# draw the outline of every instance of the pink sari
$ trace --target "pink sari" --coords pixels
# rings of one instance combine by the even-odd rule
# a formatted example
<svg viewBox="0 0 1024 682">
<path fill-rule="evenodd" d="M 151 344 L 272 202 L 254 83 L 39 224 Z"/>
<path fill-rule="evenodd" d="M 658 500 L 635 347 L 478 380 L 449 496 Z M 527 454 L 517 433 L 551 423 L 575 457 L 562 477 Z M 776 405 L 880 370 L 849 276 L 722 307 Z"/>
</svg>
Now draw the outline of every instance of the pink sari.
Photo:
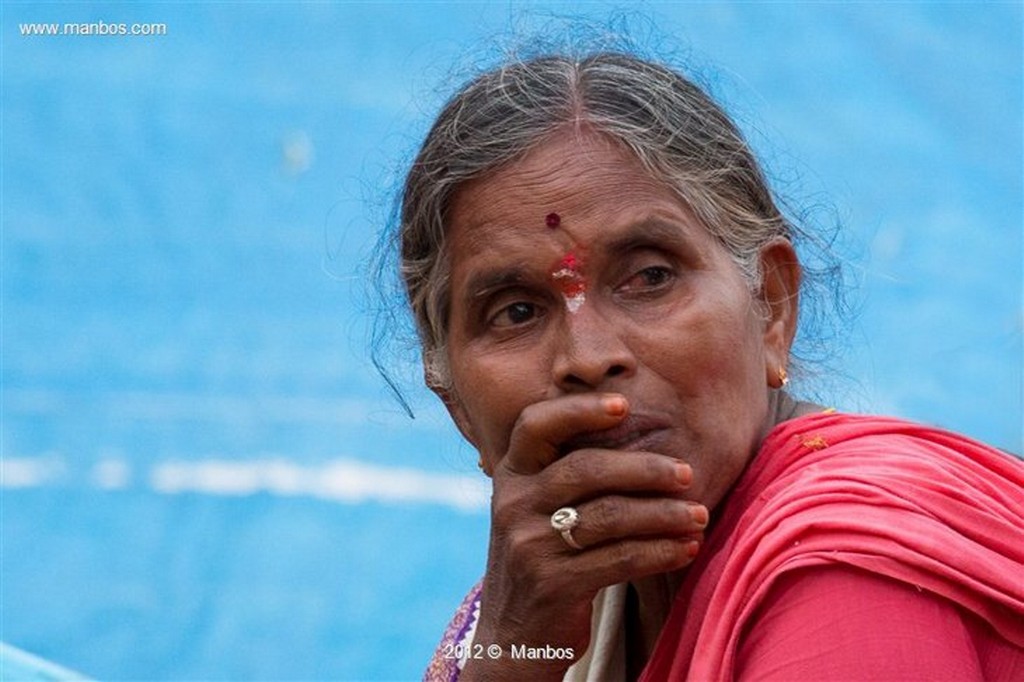
<svg viewBox="0 0 1024 682">
<path fill-rule="evenodd" d="M 895 419 L 836 414 L 816 414 L 785 422 L 772 431 L 726 501 L 716 510 L 714 526 L 696 562 L 690 568 L 642 678 L 643 682 L 666 680 L 730 680 L 737 675 L 737 657 L 745 630 L 752 625 L 773 586 L 806 567 L 849 567 L 927 591 L 976 616 L 983 629 L 1001 642 L 996 647 L 1010 670 L 1024 662 L 1024 463 L 990 447 L 955 434 Z M 450 655 L 451 645 L 468 640 L 481 599 L 478 583 L 454 618 L 425 677 L 429 680 L 457 680 L 460 668 Z M 781 655 L 806 655 L 798 636 Z M 847 648 L 839 654 L 855 658 L 869 652 Z"/>
<path fill-rule="evenodd" d="M 681 589 L 641 680 L 725 680 L 734 678 L 737 651 L 742 634 L 773 584 L 787 572 L 811 566 L 844 565 L 892 579 L 938 595 L 987 622 L 995 634 L 1019 649 L 1024 646 L 1024 466 L 1014 458 L 962 436 L 893 419 L 822 413 L 786 422 L 774 429 L 720 511 L 715 527 Z"/>
</svg>

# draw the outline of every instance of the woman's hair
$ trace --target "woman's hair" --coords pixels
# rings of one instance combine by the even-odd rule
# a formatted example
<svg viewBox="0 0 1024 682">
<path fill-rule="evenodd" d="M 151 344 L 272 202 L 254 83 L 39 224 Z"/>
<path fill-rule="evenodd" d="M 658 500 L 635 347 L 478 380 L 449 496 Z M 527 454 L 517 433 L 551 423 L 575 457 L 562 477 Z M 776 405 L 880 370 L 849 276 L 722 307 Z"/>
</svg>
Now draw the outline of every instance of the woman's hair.
<svg viewBox="0 0 1024 682">
<path fill-rule="evenodd" d="M 778 208 L 759 165 L 741 133 L 721 108 L 694 83 L 670 68 L 622 52 L 604 51 L 577 57 L 556 54 L 510 63 L 477 76 L 447 102 L 428 134 L 406 177 L 399 212 L 400 270 L 420 340 L 427 382 L 433 389 L 448 389 L 450 383 L 446 347 L 450 300 L 450 262 L 446 232 L 452 200 L 461 185 L 516 160 L 564 128 L 581 126 L 610 138 L 631 151 L 653 177 L 673 189 L 731 255 L 753 291 L 760 289 L 759 250 L 777 237 L 793 240 L 795 228 Z"/>
</svg>

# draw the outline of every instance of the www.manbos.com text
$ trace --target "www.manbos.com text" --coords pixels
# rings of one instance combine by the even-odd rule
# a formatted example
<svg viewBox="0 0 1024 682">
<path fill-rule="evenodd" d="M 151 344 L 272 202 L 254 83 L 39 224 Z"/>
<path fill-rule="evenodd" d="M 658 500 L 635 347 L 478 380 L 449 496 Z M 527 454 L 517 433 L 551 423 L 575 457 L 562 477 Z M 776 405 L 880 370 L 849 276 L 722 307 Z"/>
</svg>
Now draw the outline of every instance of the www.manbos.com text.
<svg viewBox="0 0 1024 682">
<path fill-rule="evenodd" d="M 18 24 L 20 35 L 25 37 L 34 36 L 163 36 L 168 34 L 168 28 L 166 23 L 123 23 L 95 21 L 86 23 L 22 23 Z"/>
</svg>

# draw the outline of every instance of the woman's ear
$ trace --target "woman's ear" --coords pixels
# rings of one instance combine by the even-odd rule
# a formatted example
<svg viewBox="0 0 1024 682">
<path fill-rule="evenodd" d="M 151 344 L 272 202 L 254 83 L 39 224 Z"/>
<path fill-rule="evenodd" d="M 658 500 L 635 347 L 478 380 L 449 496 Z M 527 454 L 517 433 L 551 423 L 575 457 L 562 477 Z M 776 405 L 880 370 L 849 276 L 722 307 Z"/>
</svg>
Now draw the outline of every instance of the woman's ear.
<svg viewBox="0 0 1024 682">
<path fill-rule="evenodd" d="M 458 429 L 463 436 L 470 444 L 479 449 L 470 420 L 464 406 L 457 393 L 452 389 L 433 384 L 428 379 L 428 387 L 438 396 L 445 406 Z"/>
<path fill-rule="evenodd" d="M 450 416 L 465 439 L 475 447 L 478 447 L 467 411 L 452 383 L 446 359 L 437 348 L 430 350 L 424 351 L 422 359 L 424 381 L 428 388 L 435 393 L 445 406 Z"/>
<path fill-rule="evenodd" d="M 764 334 L 766 373 L 769 385 L 782 384 L 791 346 L 796 333 L 799 309 L 799 290 L 801 279 L 801 268 L 794 248 L 788 240 L 780 238 L 772 241 L 761 249 L 760 260 L 762 279 L 761 295 L 766 315 Z"/>
<path fill-rule="evenodd" d="M 479 446 L 476 441 L 472 424 L 464 405 L 459 397 L 457 392 L 438 383 L 431 381 L 431 376 L 427 372 L 427 383 L 429 388 L 440 398 L 463 437 L 480 452 Z M 481 452 L 478 465 L 482 472 L 489 477 L 493 474 L 487 466 Z"/>
</svg>

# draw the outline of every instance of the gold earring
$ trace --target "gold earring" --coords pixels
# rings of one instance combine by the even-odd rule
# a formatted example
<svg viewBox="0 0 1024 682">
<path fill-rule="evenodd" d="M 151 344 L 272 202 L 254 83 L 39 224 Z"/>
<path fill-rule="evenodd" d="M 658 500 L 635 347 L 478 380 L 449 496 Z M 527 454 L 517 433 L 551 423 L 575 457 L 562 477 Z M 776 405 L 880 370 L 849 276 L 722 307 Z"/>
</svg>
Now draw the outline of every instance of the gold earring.
<svg viewBox="0 0 1024 682">
<path fill-rule="evenodd" d="M 781 386 L 779 387 L 785 387 L 790 381 L 787 373 L 785 367 L 780 366 L 777 371 L 778 378 L 780 382 Z"/>
</svg>

